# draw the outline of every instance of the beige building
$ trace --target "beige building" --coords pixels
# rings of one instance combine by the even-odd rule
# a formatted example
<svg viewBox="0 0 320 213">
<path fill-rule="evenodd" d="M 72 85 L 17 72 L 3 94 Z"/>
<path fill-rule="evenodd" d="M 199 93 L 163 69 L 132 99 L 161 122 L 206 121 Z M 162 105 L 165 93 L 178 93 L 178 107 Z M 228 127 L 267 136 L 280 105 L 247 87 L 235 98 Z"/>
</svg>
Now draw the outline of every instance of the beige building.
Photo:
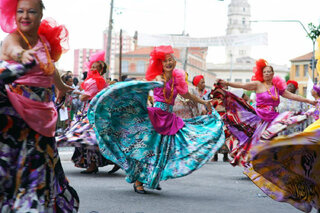
<svg viewBox="0 0 320 213">
<path fill-rule="evenodd" d="M 306 54 L 295 58 L 290 60 L 291 61 L 290 78 L 292 80 L 293 80 L 297 81 L 299 85 L 299 89 L 298 90 L 300 95 L 306 96 L 307 88 L 308 77 L 310 76 L 312 79 L 312 71 L 310 67 L 310 65 L 312 57 L 312 52 Z M 318 79 L 318 75 L 315 69 L 314 77 Z"/>
</svg>

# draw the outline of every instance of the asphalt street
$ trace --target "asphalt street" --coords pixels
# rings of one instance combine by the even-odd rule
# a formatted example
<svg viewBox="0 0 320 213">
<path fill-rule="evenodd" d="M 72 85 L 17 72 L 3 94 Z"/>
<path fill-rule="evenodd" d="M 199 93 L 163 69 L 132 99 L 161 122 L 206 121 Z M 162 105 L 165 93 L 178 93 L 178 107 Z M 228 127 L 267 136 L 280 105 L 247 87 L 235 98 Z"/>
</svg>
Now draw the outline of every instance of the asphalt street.
<svg viewBox="0 0 320 213">
<path fill-rule="evenodd" d="M 233 167 L 228 163 L 220 162 L 210 162 L 197 171 L 185 177 L 166 181 L 161 183 L 162 191 L 149 190 L 147 195 L 136 194 L 133 190 L 133 186 L 125 181 L 125 173 L 119 170 L 116 174 L 110 175 L 106 173 L 111 170 L 112 166 L 108 166 L 101 168 L 97 174 L 86 175 L 79 172 L 83 169 L 76 168 L 70 160 L 72 150 L 60 152 L 63 165 L 66 174 L 71 184 L 76 190 L 80 197 L 80 212 L 83 213 L 171 213 L 268 213 L 288 213 L 301 212 L 290 205 L 286 203 L 277 202 L 268 197 L 247 178 L 242 172 L 242 168 L 237 167 Z M 223 156 L 219 156 L 220 160 Z"/>
</svg>

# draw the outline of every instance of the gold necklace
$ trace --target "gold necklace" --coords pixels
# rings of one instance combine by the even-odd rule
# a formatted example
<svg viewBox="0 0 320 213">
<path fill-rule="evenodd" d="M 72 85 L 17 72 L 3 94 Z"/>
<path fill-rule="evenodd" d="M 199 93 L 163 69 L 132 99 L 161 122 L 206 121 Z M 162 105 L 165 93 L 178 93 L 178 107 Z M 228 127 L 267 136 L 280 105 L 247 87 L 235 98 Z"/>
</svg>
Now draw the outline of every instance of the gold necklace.
<svg viewBox="0 0 320 213">
<path fill-rule="evenodd" d="M 47 46 L 41 37 L 40 35 L 39 37 L 41 42 L 45 49 L 47 59 L 47 63 L 45 64 L 42 62 L 41 62 L 39 58 L 36 54 L 34 55 L 38 62 L 41 70 L 43 70 L 44 74 L 47 75 L 52 75 L 54 73 L 55 69 L 54 64 L 53 66 L 52 60 L 50 54 L 50 53 Z M 24 40 L 30 49 L 32 49 L 32 47 L 27 39 L 23 33 L 18 29 L 17 31 L 19 32 L 21 36 Z"/>
<path fill-rule="evenodd" d="M 171 93 L 169 99 L 166 98 L 166 84 L 164 86 L 163 91 L 163 95 L 166 103 L 170 104 L 172 102 L 174 91 L 174 78 L 172 77 Z M 166 83 L 167 83 L 167 78 L 166 80 L 165 74 L 163 74 L 163 78 L 164 78 Z"/>
<path fill-rule="evenodd" d="M 273 89 L 275 90 L 275 96 L 273 96 L 269 88 L 268 88 L 266 83 L 264 81 L 264 84 L 269 94 L 274 101 L 277 101 L 279 98 L 277 90 L 277 88 Z"/>
</svg>

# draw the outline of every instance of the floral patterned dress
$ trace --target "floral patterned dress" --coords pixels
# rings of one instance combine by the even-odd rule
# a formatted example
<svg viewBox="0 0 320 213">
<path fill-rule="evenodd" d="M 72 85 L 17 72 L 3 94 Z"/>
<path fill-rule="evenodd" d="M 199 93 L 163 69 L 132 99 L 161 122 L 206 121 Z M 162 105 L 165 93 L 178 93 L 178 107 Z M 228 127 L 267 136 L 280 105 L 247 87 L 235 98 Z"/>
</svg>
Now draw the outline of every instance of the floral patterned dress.
<svg viewBox="0 0 320 213">
<path fill-rule="evenodd" d="M 115 162 L 127 173 L 127 180 L 130 184 L 138 180 L 146 185 L 146 187 L 153 189 L 159 187 L 159 182 L 168 179 L 181 177 L 189 174 L 203 166 L 217 151 L 224 144 L 224 138 L 223 123 L 218 113 L 214 109 L 212 114 L 183 120 L 172 113 L 174 100 L 178 93 L 177 88 L 172 79 L 165 84 L 165 92 L 163 92 L 163 84 L 158 82 L 142 82 L 138 81 L 124 82 L 117 83 L 102 91 L 91 101 L 88 113 L 88 118 L 96 133 L 100 149 L 103 155 L 107 158 Z M 148 91 L 154 88 L 155 107 L 147 108 Z M 169 98 L 171 89 L 173 87 L 173 99 L 169 104 L 165 101 L 164 94 Z"/>
<path fill-rule="evenodd" d="M 46 83 L 53 76 L 45 76 L 40 68 L 38 64 L 33 67 L 22 75 L 24 69 L 20 64 L 8 63 L 1 61 L 0 66 L 1 79 L 0 84 L 0 181 L 0 206 L 1 212 L 39 212 L 43 213 L 52 212 L 65 212 L 63 213 L 77 212 L 79 207 L 79 199 L 77 193 L 69 184 L 62 167 L 54 135 L 55 120 L 50 124 L 40 119 L 42 114 L 51 119 L 56 113 L 52 99 L 51 83 L 45 85 L 41 84 L 42 78 Z M 36 46 L 40 48 L 37 53 L 41 61 L 46 59 L 46 55 L 40 41 Z M 26 102 L 19 100 L 25 100 L 29 103 L 35 103 L 34 107 L 29 108 Z M 15 104 L 11 103 L 15 100 Z M 39 110 L 36 106 L 40 106 Z"/>
<path fill-rule="evenodd" d="M 68 128 L 65 131 L 61 136 L 56 137 L 57 142 L 59 147 L 67 147 L 71 146 L 75 147 L 75 150 L 72 159 L 76 167 L 83 168 L 89 168 L 92 163 L 94 163 L 96 167 L 103 167 L 110 164 L 114 164 L 113 162 L 104 158 L 100 152 L 97 141 L 95 133 L 87 117 L 87 113 L 89 101 L 84 103 L 80 116 L 78 114 L 76 121 Z M 89 76 L 82 84 L 85 94 L 89 95 L 91 100 L 101 89 L 106 87 L 107 85 L 104 79 L 100 75 L 97 71 L 90 71 Z M 102 87 L 98 87 L 97 83 L 100 83 Z"/>
</svg>

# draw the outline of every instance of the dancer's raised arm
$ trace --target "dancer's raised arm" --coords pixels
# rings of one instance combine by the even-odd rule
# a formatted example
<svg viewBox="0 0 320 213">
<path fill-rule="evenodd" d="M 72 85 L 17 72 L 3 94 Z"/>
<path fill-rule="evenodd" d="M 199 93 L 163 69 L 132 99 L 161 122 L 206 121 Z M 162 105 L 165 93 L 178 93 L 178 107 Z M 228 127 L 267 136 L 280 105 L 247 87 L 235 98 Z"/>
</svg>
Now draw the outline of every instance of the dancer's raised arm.
<svg viewBox="0 0 320 213">
<path fill-rule="evenodd" d="M 229 82 L 222 80 L 218 80 L 218 84 L 220 84 L 224 87 L 225 86 L 229 86 L 235 88 L 241 88 L 246 90 L 255 91 L 256 91 L 259 85 L 259 82 L 255 81 L 254 81 L 247 83 L 230 82 Z"/>
</svg>

